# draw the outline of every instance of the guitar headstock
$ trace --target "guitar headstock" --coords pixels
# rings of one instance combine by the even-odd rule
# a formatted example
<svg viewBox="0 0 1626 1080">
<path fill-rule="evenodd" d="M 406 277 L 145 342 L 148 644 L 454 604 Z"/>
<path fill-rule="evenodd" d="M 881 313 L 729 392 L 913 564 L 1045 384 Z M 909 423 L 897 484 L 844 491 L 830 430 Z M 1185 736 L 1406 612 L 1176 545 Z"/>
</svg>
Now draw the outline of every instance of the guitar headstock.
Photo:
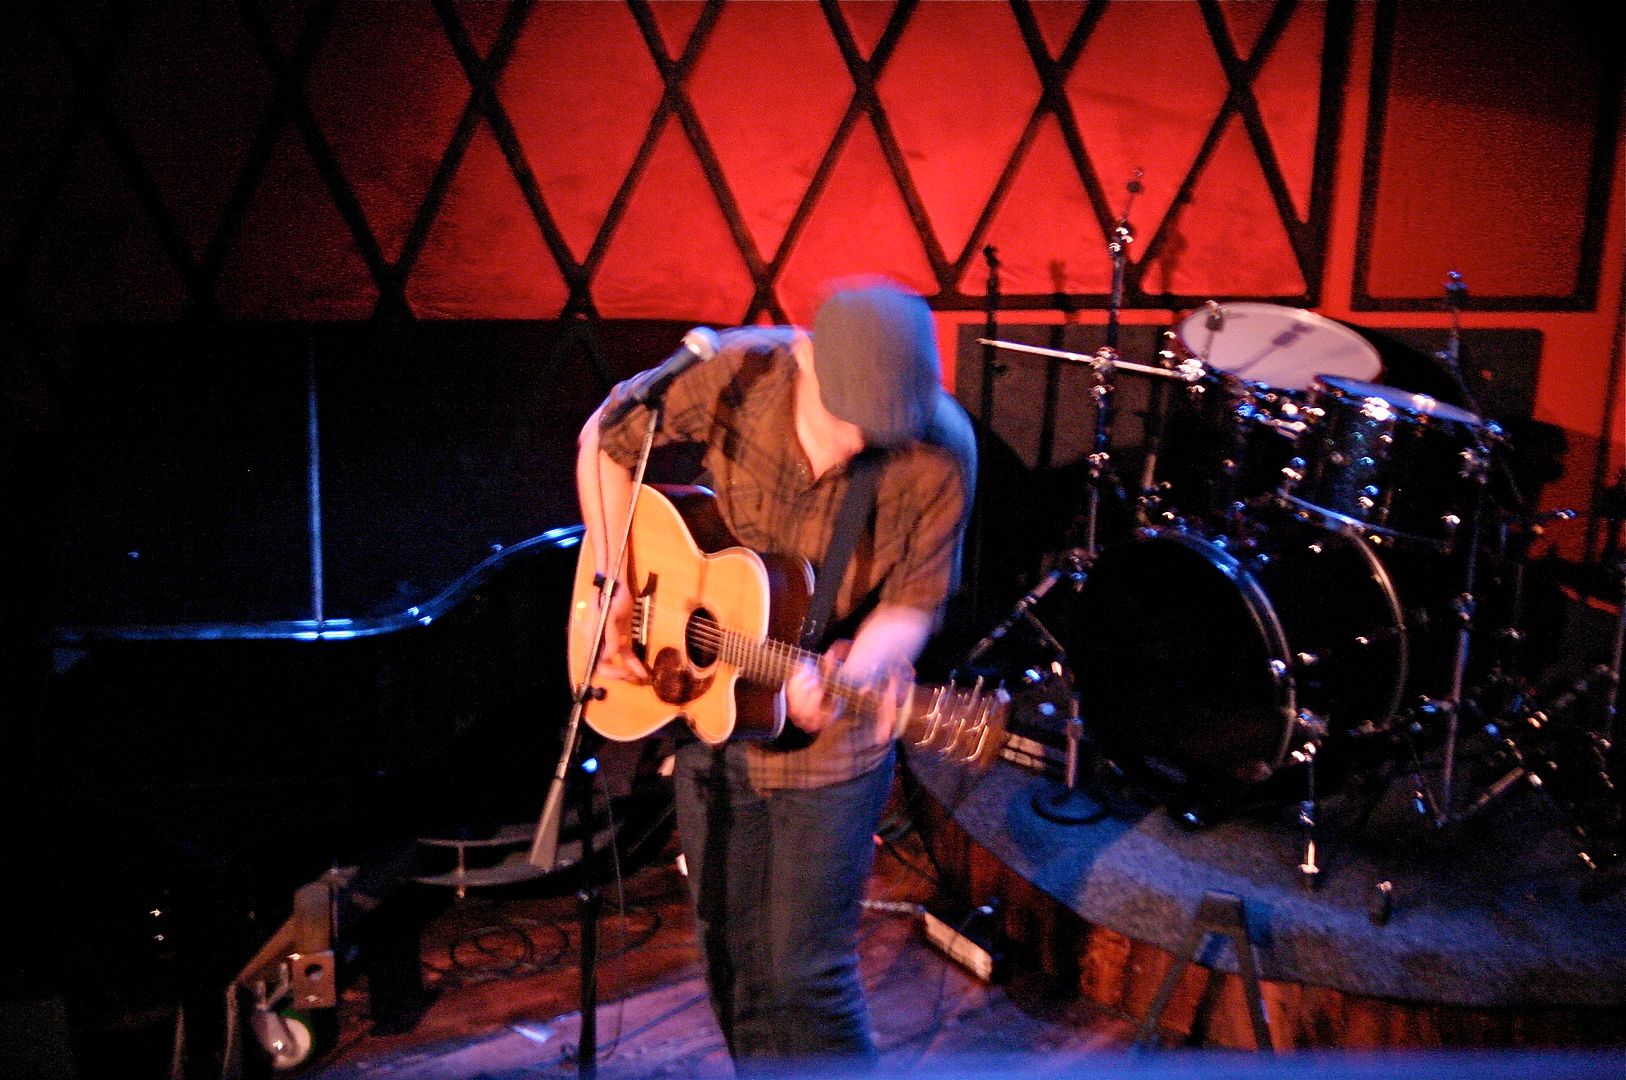
<svg viewBox="0 0 1626 1080">
<path fill-rule="evenodd" d="M 932 751 L 952 762 L 981 770 L 988 768 L 998 756 L 1006 741 L 1006 721 L 1010 706 L 1010 696 L 1002 687 L 988 691 L 980 677 L 970 689 L 951 686 L 917 687 L 902 734 L 914 746 Z"/>
</svg>

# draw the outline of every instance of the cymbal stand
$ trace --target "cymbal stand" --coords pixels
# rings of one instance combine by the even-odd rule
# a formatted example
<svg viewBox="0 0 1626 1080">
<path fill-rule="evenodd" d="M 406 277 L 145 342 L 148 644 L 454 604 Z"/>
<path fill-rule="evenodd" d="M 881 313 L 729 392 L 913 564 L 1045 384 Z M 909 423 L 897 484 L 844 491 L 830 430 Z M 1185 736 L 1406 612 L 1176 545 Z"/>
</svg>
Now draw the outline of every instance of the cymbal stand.
<svg viewBox="0 0 1626 1080">
<path fill-rule="evenodd" d="M 1096 421 L 1088 472 L 1084 547 L 1086 570 L 1099 552 L 1098 534 L 1102 486 L 1110 483 L 1116 499 L 1122 504 L 1126 497 L 1116 472 L 1110 450 L 1110 431 L 1113 418 L 1112 402 L 1117 351 L 1111 346 L 1105 346 L 1095 354 L 1093 365 L 1096 381 L 1090 392 L 1095 403 Z"/>
<path fill-rule="evenodd" d="M 1096 407 L 1096 423 L 1089 466 L 1085 535 L 1083 547 L 1069 551 L 1063 561 L 1065 568 L 1052 569 L 1036 588 L 1023 597 L 1002 623 L 971 651 L 962 666 L 971 666 L 1020 619 L 1027 619 L 1051 645 L 1065 667 L 1065 652 L 1060 643 L 1031 611 L 1032 606 L 1065 577 L 1072 580 L 1075 590 L 1081 587 L 1098 552 L 1098 525 L 1102 484 L 1110 483 L 1121 502 L 1125 497 L 1112 466 L 1110 451 L 1111 399 L 1116 350 L 1106 345 L 1087 361 L 1096 375 L 1092 393 Z M 1079 766 L 1083 727 L 1077 695 L 1068 676 L 1069 719 L 1066 730 L 1067 758 L 1065 782 L 1059 790 L 1042 788 L 1031 798 L 1036 812 L 1061 824 L 1082 824 L 1099 820 L 1107 813 L 1103 805 L 1079 787 Z M 1060 350 L 1040 350 L 1035 347 L 1023 350 L 1056 355 Z M 989 339 L 983 343 L 992 347 L 1009 345 Z M 1075 359 L 1077 354 L 1062 354 L 1062 358 Z"/>
<path fill-rule="evenodd" d="M 1064 579 L 1080 590 L 1099 551 L 1098 539 L 1102 484 L 1110 483 L 1120 501 L 1126 497 L 1112 468 L 1111 441 L 1112 409 L 1112 376 L 1119 360 L 1111 346 L 1104 346 L 1092 357 L 984 338 L 983 345 L 1090 364 L 1097 379 L 1091 392 L 1096 403 L 1096 431 L 1089 456 L 1089 488 L 1085 514 L 1085 544 L 1068 552 L 1057 568 L 1051 569 L 971 651 L 958 667 L 972 667 L 1020 620 L 1027 620 L 1057 654 L 1057 663 L 1067 679 L 1068 718 L 1067 725 L 1067 770 L 1061 789 L 1041 789 L 1033 795 L 1034 811 L 1062 825 L 1081 825 L 1106 817 L 1106 808 L 1079 786 L 1083 719 L 1078 711 L 1078 699 L 1066 661 L 1063 646 L 1033 612 L 1033 606 Z M 1160 368 L 1145 368 L 1162 375 L 1172 374 Z"/>
<path fill-rule="evenodd" d="M 1075 589 L 1081 588 L 1097 555 L 1101 488 L 1110 482 L 1119 501 L 1126 500 L 1111 463 L 1110 442 L 1112 381 L 1117 366 L 1167 377 L 1196 378 L 1195 373 L 1182 373 L 1119 361 L 1115 349 L 1105 346 L 1092 356 L 992 339 L 980 339 L 982 345 L 1089 364 L 1097 377 L 1092 392 L 1096 405 L 1096 425 L 1090 460 L 1084 545 L 1066 552 L 1061 565 L 1051 570 L 1033 590 L 1019 600 L 1008 616 L 974 647 L 959 667 L 969 667 L 980 659 L 1020 620 L 1028 620 L 1062 659 L 1065 651 L 1054 637 L 1030 609 L 1062 580 L 1071 580 Z M 1083 725 L 1076 694 L 1069 678 L 1068 693 L 1070 704 L 1066 776 L 1061 790 L 1041 790 L 1032 797 L 1035 811 L 1059 823 L 1077 824 L 1099 820 L 1106 812 L 1099 802 L 1081 790 L 1079 776 Z"/>
<path fill-rule="evenodd" d="M 1108 243 L 1108 252 L 1112 267 L 1111 290 L 1108 304 L 1105 343 L 1109 348 L 1116 349 L 1118 345 L 1118 315 L 1121 308 L 1128 248 L 1133 242 L 1134 236 L 1129 224 L 1129 218 L 1135 196 L 1144 189 L 1140 181 L 1144 170 L 1136 168 L 1131 179 L 1126 186 L 1128 193 L 1124 211 L 1115 225 Z"/>
<path fill-rule="evenodd" d="M 1451 318 L 1446 347 L 1434 354 L 1435 359 L 1443 366 L 1468 411 L 1484 419 L 1483 409 L 1462 370 L 1461 324 L 1461 312 L 1468 298 L 1468 290 L 1460 272 L 1451 271 L 1446 276 L 1444 305 Z M 1529 501 L 1521 489 L 1506 456 L 1496 456 L 1492 462 L 1497 468 L 1518 513 L 1528 521 L 1531 512 Z"/>
<path fill-rule="evenodd" d="M 1475 594 L 1478 572 L 1478 560 L 1489 475 L 1490 443 L 1501 434 L 1496 425 L 1487 423 L 1480 432 L 1483 437 L 1465 457 L 1463 475 L 1474 482 L 1474 504 L 1467 541 L 1461 591 L 1451 603 L 1456 625 L 1456 637 L 1447 698 L 1426 702 L 1422 707 L 1425 712 L 1444 716 L 1446 727 L 1439 795 L 1435 797 L 1418 767 L 1412 776 L 1418 809 L 1428 815 L 1435 826 L 1445 826 L 1455 818 L 1455 771 L 1466 676 L 1477 604 Z"/>
</svg>

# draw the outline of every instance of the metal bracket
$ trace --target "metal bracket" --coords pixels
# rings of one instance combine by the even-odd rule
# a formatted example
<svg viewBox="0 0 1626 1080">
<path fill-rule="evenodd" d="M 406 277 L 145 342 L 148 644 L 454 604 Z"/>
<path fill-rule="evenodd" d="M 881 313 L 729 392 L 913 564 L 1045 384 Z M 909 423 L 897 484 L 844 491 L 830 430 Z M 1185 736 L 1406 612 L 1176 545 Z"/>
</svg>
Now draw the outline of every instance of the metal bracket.
<svg viewBox="0 0 1626 1080">
<path fill-rule="evenodd" d="M 1156 1033 L 1180 977 L 1195 960 L 1210 933 L 1230 938 L 1236 953 L 1258 1053 L 1271 1054 L 1273 1050 L 1251 943 L 1247 933 L 1245 914 L 1242 898 L 1234 894 L 1211 890 L 1204 893 L 1176 961 L 1170 968 L 1151 1007 L 1142 1022 L 1133 1045 L 1135 1051 L 1155 1050 L 1157 1044 Z M 1191 1028 L 1195 1035 L 1204 1020 L 1200 1006 Z"/>
</svg>

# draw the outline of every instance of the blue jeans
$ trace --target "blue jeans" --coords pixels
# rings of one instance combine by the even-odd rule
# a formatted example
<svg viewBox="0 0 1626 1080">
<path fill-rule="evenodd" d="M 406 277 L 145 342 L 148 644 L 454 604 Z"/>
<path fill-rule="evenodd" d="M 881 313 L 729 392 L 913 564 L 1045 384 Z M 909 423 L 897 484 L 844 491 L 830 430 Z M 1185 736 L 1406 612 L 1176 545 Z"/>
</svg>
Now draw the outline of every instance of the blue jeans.
<svg viewBox="0 0 1626 1080">
<path fill-rule="evenodd" d="M 791 1058 L 841 1059 L 847 1066 L 873 1066 L 876 1056 L 858 966 L 857 941 L 861 904 L 873 862 L 873 837 L 893 779 L 892 755 L 873 771 L 849 781 L 809 790 L 775 790 L 759 796 L 748 781 L 743 745 L 715 749 L 695 741 L 677 749 L 675 804 L 713 1008 L 736 1064 L 766 1066 Z"/>
</svg>

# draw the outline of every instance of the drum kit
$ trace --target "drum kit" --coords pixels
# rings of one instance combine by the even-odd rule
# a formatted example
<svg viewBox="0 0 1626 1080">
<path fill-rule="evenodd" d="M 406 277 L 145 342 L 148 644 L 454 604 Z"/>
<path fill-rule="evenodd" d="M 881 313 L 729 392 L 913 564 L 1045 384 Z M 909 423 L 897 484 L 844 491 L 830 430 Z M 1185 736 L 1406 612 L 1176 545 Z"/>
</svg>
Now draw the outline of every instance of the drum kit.
<svg viewBox="0 0 1626 1080">
<path fill-rule="evenodd" d="M 1608 772 L 1621 649 L 1582 686 L 1544 705 L 1512 648 L 1523 632 L 1518 602 L 1483 603 L 1482 591 L 1516 579 L 1530 544 L 1506 544 L 1509 530 L 1529 538 L 1568 510 L 1538 515 L 1500 495 L 1511 444 L 1498 425 L 1480 415 L 1465 384 L 1462 405 L 1381 383 L 1383 360 L 1362 334 L 1313 312 L 1263 303 L 1209 303 L 1184 315 L 1166 334 L 1156 364 L 1127 363 L 1111 345 L 1089 355 L 983 337 L 989 348 L 1030 353 L 1093 368 L 1098 408 L 1084 544 L 1053 560 L 1053 569 L 968 656 L 962 669 L 975 668 L 1018 621 L 1036 626 L 1044 643 L 1044 662 L 1019 661 L 1026 683 L 1013 694 L 1067 720 L 1065 793 L 1093 800 L 1146 795 L 1193 828 L 1259 807 L 1290 811 L 1304 830 L 1301 876 L 1312 887 L 1318 878 L 1317 830 L 1323 799 L 1346 790 L 1363 794 L 1370 809 L 1397 781 L 1407 783 L 1416 818 L 1432 829 L 1462 825 L 1524 787 L 1569 810 L 1575 835 L 1618 841 L 1620 805 Z M 1126 534 L 1098 543 L 1097 515 L 1103 493 L 1120 491 L 1108 408 L 1116 380 L 1125 375 L 1156 379 L 1139 483 Z M 1053 635 L 1032 610 L 1059 583 L 1066 583 L 1066 626 Z M 1557 715 L 1602 698 L 1607 722 L 1575 725 Z M 1563 798 L 1561 788 L 1589 784 L 1605 797 Z M 1456 361 L 1456 335 L 1439 361 Z"/>
</svg>

